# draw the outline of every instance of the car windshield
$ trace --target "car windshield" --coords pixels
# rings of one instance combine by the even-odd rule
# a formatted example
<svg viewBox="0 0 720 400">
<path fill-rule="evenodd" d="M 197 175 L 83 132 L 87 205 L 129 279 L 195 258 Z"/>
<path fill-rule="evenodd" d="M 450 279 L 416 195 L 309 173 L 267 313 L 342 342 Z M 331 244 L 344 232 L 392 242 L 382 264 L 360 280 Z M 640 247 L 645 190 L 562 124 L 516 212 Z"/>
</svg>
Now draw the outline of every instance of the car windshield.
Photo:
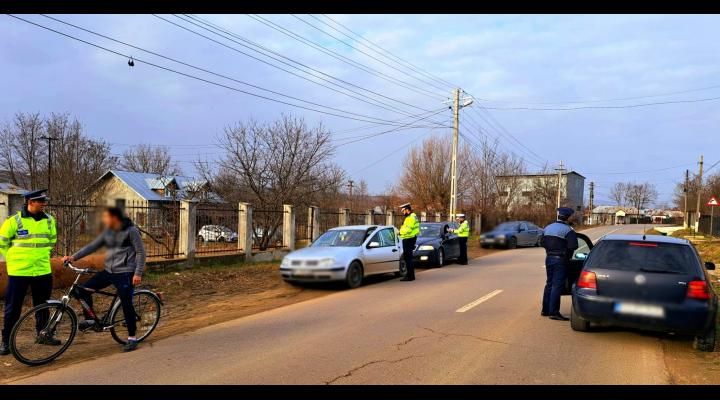
<svg viewBox="0 0 720 400">
<path fill-rule="evenodd" d="M 497 226 L 495 230 L 504 231 L 514 231 L 518 230 L 519 224 L 518 222 L 506 222 Z"/>
<path fill-rule="evenodd" d="M 421 224 L 420 227 L 420 232 L 419 236 L 424 237 L 439 237 L 441 233 L 443 225 L 429 224 Z"/>
<path fill-rule="evenodd" d="M 693 267 L 698 261 L 691 248 L 686 245 L 667 243 L 649 242 L 640 240 L 636 241 L 606 240 L 599 243 L 591 252 L 585 266 L 589 269 L 595 268 L 620 270 L 627 271 L 688 274 L 693 273 Z"/>
<path fill-rule="evenodd" d="M 355 229 L 349 230 L 334 230 L 328 231 L 321 235 L 312 245 L 312 247 L 354 247 L 361 246 L 366 237 L 367 231 Z"/>
</svg>

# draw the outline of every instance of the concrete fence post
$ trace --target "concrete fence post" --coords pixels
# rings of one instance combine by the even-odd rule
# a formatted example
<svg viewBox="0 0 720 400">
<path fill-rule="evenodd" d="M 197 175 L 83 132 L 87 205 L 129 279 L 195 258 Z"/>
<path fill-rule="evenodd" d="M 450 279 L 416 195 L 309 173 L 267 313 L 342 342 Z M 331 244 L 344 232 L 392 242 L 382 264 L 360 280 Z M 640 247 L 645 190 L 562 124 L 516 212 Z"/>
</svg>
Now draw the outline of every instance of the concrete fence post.
<svg viewBox="0 0 720 400">
<path fill-rule="evenodd" d="M 179 235 L 178 252 L 186 256 L 186 265 L 191 267 L 194 263 L 196 244 L 196 208 L 197 204 L 194 202 L 184 200 L 180 202 L 179 219 Z"/>
<path fill-rule="evenodd" d="M 386 225 L 390 226 L 394 226 L 395 224 L 395 211 L 393 210 L 387 210 L 386 215 Z"/>
<path fill-rule="evenodd" d="M 370 209 L 366 211 L 365 220 L 365 224 L 368 225 L 372 225 L 374 221 L 373 220 L 374 211 L 371 209 Z"/>
<path fill-rule="evenodd" d="M 420 212 L 420 222 L 427 222 L 427 212 L 423 211 L 424 212 Z"/>
<path fill-rule="evenodd" d="M 283 243 L 283 247 L 287 248 L 292 252 L 295 248 L 295 212 L 293 206 L 285 204 L 287 205 L 283 205 L 283 224 L 282 233 Z"/>
<path fill-rule="evenodd" d="M 436 212 L 435 215 L 435 222 L 442 222 L 442 213 L 438 212 Z"/>
<path fill-rule="evenodd" d="M 242 250 L 244 252 L 246 261 L 252 261 L 253 232 L 252 227 L 252 206 L 248 203 L 241 202 L 239 205 L 238 232 L 238 250 Z"/>
<path fill-rule="evenodd" d="M 474 217 L 474 222 L 472 225 L 472 230 L 475 236 L 476 235 L 480 235 L 482 230 L 482 213 L 476 213 Z"/>
<path fill-rule="evenodd" d="M 340 208 L 339 211 L 339 215 L 338 226 L 345 226 L 349 225 L 350 217 L 350 209 L 348 208 Z"/>
<path fill-rule="evenodd" d="M 319 219 L 320 208 L 316 206 L 310 206 L 308 210 L 308 226 L 311 231 L 309 231 L 311 240 L 313 241 L 319 237 L 321 232 L 320 231 L 320 217 Z"/>
</svg>

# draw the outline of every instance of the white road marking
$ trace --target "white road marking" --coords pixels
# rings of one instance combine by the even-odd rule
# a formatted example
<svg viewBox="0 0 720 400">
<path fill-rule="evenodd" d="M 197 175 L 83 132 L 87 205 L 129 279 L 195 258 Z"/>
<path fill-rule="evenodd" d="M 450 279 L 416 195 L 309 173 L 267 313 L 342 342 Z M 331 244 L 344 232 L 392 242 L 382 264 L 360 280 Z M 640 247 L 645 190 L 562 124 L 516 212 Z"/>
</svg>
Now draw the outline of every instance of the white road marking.
<svg viewBox="0 0 720 400">
<path fill-rule="evenodd" d="M 468 304 L 456 310 L 456 312 L 461 313 L 463 313 L 490 299 L 495 296 L 503 292 L 503 290 L 499 289 L 496 290 Z"/>
</svg>

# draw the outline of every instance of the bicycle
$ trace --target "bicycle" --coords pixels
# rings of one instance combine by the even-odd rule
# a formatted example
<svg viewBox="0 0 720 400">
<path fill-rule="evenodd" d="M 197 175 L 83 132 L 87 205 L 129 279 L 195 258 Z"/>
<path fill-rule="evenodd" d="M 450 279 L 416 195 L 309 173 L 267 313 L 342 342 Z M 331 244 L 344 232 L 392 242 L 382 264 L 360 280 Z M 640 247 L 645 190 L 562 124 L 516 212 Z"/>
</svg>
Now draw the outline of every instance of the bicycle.
<svg viewBox="0 0 720 400">
<path fill-rule="evenodd" d="M 97 322 L 83 332 L 103 332 L 109 330 L 114 340 L 122 345 L 126 344 L 127 333 L 125 319 L 118 294 L 84 287 L 78 283 L 81 276 L 97 272 L 88 268 L 82 269 L 74 267 L 69 261 L 63 264 L 78 275 L 70 288 L 59 300 L 49 300 L 45 303 L 32 308 L 21 317 L 12 329 L 9 343 L 11 352 L 18 361 L 29 366 L 36 366 L 49 363 L 64 353 L 72 343 L 79 329 L 77 315 L 74 309 L 69 304 L 71 297 L 79 302 L 83 310 Z M 162 299 L 155 293 L 146 289 L 134 291 L 133 300 L 137 322 L 137 338 L 139 343 L 147 338 L 157 327 L 161 314 Z M 94 309 L 79 297 L 80 290 L 113 298 L 109 306 L 102 316 L 98 317 Z M 52 338 L 61 340 L 59 345 L 52 345 Z M 124 335 L 120 331 L 125 328 Z"/>
</svg>

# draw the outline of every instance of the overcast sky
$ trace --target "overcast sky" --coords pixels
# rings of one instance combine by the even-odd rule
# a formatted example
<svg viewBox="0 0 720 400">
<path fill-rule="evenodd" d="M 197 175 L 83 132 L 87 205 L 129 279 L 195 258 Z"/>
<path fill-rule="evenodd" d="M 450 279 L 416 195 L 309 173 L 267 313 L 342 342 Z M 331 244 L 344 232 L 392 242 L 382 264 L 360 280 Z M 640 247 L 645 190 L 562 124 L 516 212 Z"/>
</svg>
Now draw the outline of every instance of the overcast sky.
<svg viewBox="0 0 720 400">
<path fill-rule="evenodd" d="M 720 101 L 691 102 L 640 107 L 563 110 L 496 109 L 501 108 L 558 108 L 620 106 L 714 98 L 720 96 L 720 83 L 720 18 L 716 16 L 634 16 L 332 15 L 334 19 L 397 56 L 475 95 L 476 102 L 461 113 L 461 129 L 468 136 L 476 134 L 475 123 L 490 137 L 500 136 L 501 145 L 527 159 L 531 170 L 545 161 L 555 166 L 560 160 L 589 179 L 596 182 L 596 204 L 608 203 L 609 186 L 618 181 L 651 181 L 658 186 L 661 202 L 671 200 L 674 183 L 681 179 L 686 167 L 696 171 L 699 154 L 704 153 L 707 167 L 720 159 L 717 137 L 720 133 Z M 130 69 L 126 59 L 4 15 L 0 17 L 0 120 L 8 121 L 15 112 L 68 112 L 85 124 L 87 134 L 107 140 L 118 154 L 128 145 L 141 142 L 168 145 L 187 175 L 194 173 L 191 162 L 199 156 L 214 158 L 213 138 L 227 125 L 245 119 L 272 120 L 282 112 L 303 116 L 311 125 L 321 122 L 334 133 L 338 143 L 393 128 L 313 112 L 254 97 L 149 66 L 139 61 Z M 202 17 L 285 56 L 350 83 L 361 95 L 372 91 L 383 96 L 374 98 L 393 105 L 394 111 L 362 102 L 252 59 L 236 50 L 283 65 L 171 16 L 162 17 L 202 33 L 237 50 L 216 43 L 149 15 L 60 15 L 56 18 L 228 77 L 234 81 L 192 69 L 98 37 L 41 16 L 31 15 L 21 17 L 120 52 L 229 86 L 280 99 L 280 96 L 243 86 L 237 80 L 354 114 L 354 118 L 411 121 L 406 115 L 444 108 L 443 97 L 450 97 L 452 86 L 432 80 L 433 86 L 403 73 L 417 75 L 304 14 L 301 18 L 356 47 L 351 48 L 290 15 L 262 16 L 275 24 L 340 54 L 334 58 L 244 15 L 211 15 Z M 407 143 L 433 134 L 451 136 L 449 128 L 400 130 L 339 147 L 335 159 L 355 180 L 366 179 L 372 192 L 380 192 L 396 181 Z M 439 123 L 450 123 L 449 109 L 430 118 Z M 368 68 L 381 72 L 386 80 L 367 72 Z M 523 143 L 529 150 L 510 140 L 508 133 Z M 339 60 L 340 56 L 355 61 L 355 66 Z M 611 172 L 656 171 L 618 175 Z M 384 64 L 357 50 L 383 60 Z"/>
</svg>

